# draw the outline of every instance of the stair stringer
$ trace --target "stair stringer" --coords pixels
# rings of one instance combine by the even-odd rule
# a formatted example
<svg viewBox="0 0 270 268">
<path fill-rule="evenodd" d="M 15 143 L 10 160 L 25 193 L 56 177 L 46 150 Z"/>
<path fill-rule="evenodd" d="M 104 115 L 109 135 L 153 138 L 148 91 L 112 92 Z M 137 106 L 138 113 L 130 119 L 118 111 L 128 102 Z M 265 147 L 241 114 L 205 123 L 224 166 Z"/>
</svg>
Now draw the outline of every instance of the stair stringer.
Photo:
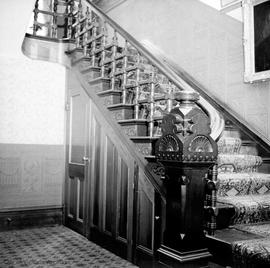
<svg viewBox="0 0 270 268">
<path fill-rule="evenodd" d="M 92 89 L 76 66 L 71 69 L 73 71 L 82 87 L 83 87 L 85 91 L 99 109 L 104 116 L 106 120 L 112 127 L 123 142 L 124 146 L 128 149 L 130 154 L 134 157 L 140 167 L 144 170 L 145 174 L 149 177 L 149 179 L 159 193 L 164 197 L 165 192 L 162 186 L 162 182 L 160 179 L 159 173 L 155 172 L 152 168 L 148 169 L 149 163 L 142 154 L 137 151 L 135 147 L 133 142 L 129 139 L 127 135 L 124 134 L 122 129 L 120 125 L 118 124 L 109 111 L 104 105 L 104 104 L 94 91 Z"/>
</svg>

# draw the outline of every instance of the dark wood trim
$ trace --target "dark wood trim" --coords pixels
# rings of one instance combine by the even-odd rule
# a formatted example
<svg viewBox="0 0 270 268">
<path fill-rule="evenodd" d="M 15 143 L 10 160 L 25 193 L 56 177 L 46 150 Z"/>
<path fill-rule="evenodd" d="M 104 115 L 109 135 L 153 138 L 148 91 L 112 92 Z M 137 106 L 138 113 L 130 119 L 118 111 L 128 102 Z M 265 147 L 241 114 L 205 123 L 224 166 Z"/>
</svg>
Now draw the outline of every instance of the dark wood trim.
<svg viewBox="0 0 270 268">
<path fill-rule="evenodd" d="M 63 206 L 46 206 L 42 207 L 19 208 L 7 209 L 0 209 L 0 231 L 10 230 L 14 229 L 41 226 L 58 224 L 62 224 L 63 214 Z"/>
<path fill-rule="evenodd" d="M 132 254 L 133 252 L 132 261 L 134 263 L 136 263 L 137 259 L 136 253 L 137 239 L 138 213 L 138 191 L 139 173 L 139 168 L 136 162 L 134 164 L 134 177 L 133 186 L 134 184 L 133 191 L 133 226 L 132 231 L 133 229 L 132 236 Z"/>
<path fill-rule="evenodd" d="M 36 35 L 37 36 L 27 33 L 26 32 L 25 37 L 26 37 L 34 39 L 37 39 L 47 41 L 58 43 L 75 43 L 75 40 L 67 39 L 61 39 L 46 37 L 44 36 L 40 36 Z"/>
</svg>

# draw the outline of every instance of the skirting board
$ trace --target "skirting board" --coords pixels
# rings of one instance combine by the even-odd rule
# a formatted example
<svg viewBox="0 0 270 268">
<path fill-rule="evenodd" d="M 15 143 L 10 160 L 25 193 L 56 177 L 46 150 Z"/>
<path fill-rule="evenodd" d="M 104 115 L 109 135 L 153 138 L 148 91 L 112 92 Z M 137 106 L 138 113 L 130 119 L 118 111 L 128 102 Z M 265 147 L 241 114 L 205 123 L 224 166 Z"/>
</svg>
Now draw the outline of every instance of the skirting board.
<svg viewBox="0 0 270 268">
<path fill-rule="evenodd" d="M 0 231 L 10 230 L 14 229 L 41 226 L 58 224 L 62 224 L 63 212 L 63 206 L 53 207 L 45 206 L 43 207 L 24 208 L 18 209 L 0 210 Z"/>
</svg>

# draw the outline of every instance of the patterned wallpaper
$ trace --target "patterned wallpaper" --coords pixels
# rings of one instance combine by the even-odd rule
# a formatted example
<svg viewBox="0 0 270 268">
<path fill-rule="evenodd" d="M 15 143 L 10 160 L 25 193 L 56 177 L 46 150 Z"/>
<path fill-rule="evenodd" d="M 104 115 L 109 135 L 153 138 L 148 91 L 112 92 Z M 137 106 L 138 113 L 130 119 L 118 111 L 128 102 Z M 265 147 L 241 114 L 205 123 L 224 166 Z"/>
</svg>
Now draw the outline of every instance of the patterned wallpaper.
<svg viewBox="0 0 270 268">
<path fill-rule="evenodd" d="M 138 40 L 148 40 L 165 52 L 167 56 L 180 66 L 206 87 L 210 93 L 217 97 L 219 100 L 231 109 L 241 118 L 245 120 L 259 131 L 270 141 L 270 86 L 269 82 L 263 82 L 251 84 L 245 84 L 243 81 L 243 64 L 242 23 L 205 5 L 197 0 L 150 0 L 146 1 L 142 0 L 128 0 L 107 14 L 111 17 Z"/>
<path fill-rule="evenodd" d="M 0 134 L 0 143 L 39 144 L 64 144 L 64 139 L 65 89 L 65 68 L 57 64 L 34 60 L 29 59 L 25 57 L 19 58 L 11 58 L 0 55 L 0 125 L 1 129 Z"/>
<path fill-rule="evenodd" d="M 43 206 L 62 206 L 62 193 L 64 177 L 64 149 L 62 145 L 39 145 L 5 144 L 0 144 L 0 212 L 1 209 Z"/>
<path fill-rule="evenodd" d="M 0 210 L 9 209 L 49 206 L 61 206 L 63 202 L 64 160 L 65 95 L 65 68 L 57 64 L 29 59 L 22 54 L 21 47 L 28 23 L 36 0 L 12 0 L 1 0 L 0 7 L 0 15 L 2 22 L 0 30 L 1 35 L 0 48 Z"/>
</svg>

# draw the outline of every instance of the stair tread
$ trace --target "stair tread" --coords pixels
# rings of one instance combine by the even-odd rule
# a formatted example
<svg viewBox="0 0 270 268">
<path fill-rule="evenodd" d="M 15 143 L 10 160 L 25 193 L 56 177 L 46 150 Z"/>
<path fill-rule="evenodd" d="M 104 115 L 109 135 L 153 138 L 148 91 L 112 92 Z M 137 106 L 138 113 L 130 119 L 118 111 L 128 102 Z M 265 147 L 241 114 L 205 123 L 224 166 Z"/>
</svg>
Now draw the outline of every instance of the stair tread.
<svg viewBox="0 0 270 268">
<path fill-rule="evenodd" d="M 140 123 L 148 122 L 148 120 L 146 119 L 126 119 L 124 120 L 119 120 L 118 122 L 119 124 L 130 123 L 139 123 L 142 122 Z"/>
<path fill-rule="evenodd" d="M 151 140 L 155 140 L 159 139 L 159 137 L 155 137 L 145 136 L 137 136 L 129 138 L 132 140 L 147 140 L 145 139 Z"/>
<path fill-rule="evenodd" d="M 83 50 L 82 48 L 72 48 L 74 49 L 70 49 L 65 52 L 67 54 L 71 54 L 75 52 L 81 52 L 82 54 Z"/>
<path fill-rule="evenodd" d="M 207 244 L 211 252 L 214 256 L 217 262 L 222 263 L 224 267 L 228 265 L 234 267 L 270 267 L 270 236 L 269 238 L 270 230 L 270 222 L 265 222 L 267 223 L 259 224 L 234 226 L 220 230 L 216 230 L 215 236 L 207 236 Z M 250 226 L 254 226 L 254 228 L 249 228 Z"/>
<path fill-rule="evenodd" d="M 110 94 L 112 93 L 116 93 L 119 94 L 123 92 L 119 90 L 110 89 L 108 90 L 104 90 L 100 92 L 99 92 L 96 94 L 100 96 Z M 112 106 L 111 104 L 110 106 Z"/>
<path fill-rule="evenodd" d="M 235 210 L 235 214 L 233 216 L 230 220 L 232 224 L 251 223 L 269 221 L 270 219 L 270 194 L 265 194 L 263 195 L 249 195 L 239 196 L 223 197 L 219 197 L 217 203 L 223 203 L 226 207 L 226 205 L 233 206 Z"/>
<path fill-rule="evenodd" d="M 270 194 L 265 194 L 263 195 L 250 195 L 234 196 L 218 197 L 218 202 L 225 203 L 236 204 L 240 202 L 243 203 L 243 204 L 248 202 L 249 203 L 253 202 L 257 204 L 259 203 L 257 202 L 264 202 L 265 204 L 269 204 L 270 207 Z"/>
<path fill-rule="evenodd" d="M 110 78 L 103 77 L 100 77 L 93 79 L 87 83 L 92 84 L 99 82 L 100 81 L 105 81 L 110 82 L 111 81 Z"/>
<path fill-rule="evenodd" d="M 218 176 L 219 187 L 218 188 L 218 197 L 235 196 L 241 196 L 250 194 L 255 195 L 262 195 L 270 192 L 270 175 L 263 173 L 252 173 L 219 173 Z"/>
<path fill-rule="evenodd" d="M 129 108 L 133 108 L 134 106 L 134 104 L 128 104 L 118 103 L 120 104 L 115 104 L 107 106 L 108 109 L 119 108 L 125 108 L 123 107 Z"/>
<path fill-rule="evenodd" d="M 236 241 L 247 240 L 251 239 L 262 238 L 261 236 L 257 234 L 251 233 L 238 229 L 234 227 L 230 227 L 221 230 L 217 230 L 215 233 L 215 235 L 214 239 L 219 239 L 217 240 L 223 241 L 229 244 L 230 244 Z"/>
<path fill-rule="evenodd" d="M 82 73 L 85 73 L 92 70 L 100 71 L 102 69 L 100 67 L 92 66 L 88 66 L 82 69 L 81 70 Z"/>
<path fill-rule="evenodd" d="M 265 221 L 267 222 L 249 224 L 238 224 L 233 226 L 234 229 L 244 232 L 250 233 L 264 237 L 269 237 L 270 240 L 270 221 Z"/>
</svg>

